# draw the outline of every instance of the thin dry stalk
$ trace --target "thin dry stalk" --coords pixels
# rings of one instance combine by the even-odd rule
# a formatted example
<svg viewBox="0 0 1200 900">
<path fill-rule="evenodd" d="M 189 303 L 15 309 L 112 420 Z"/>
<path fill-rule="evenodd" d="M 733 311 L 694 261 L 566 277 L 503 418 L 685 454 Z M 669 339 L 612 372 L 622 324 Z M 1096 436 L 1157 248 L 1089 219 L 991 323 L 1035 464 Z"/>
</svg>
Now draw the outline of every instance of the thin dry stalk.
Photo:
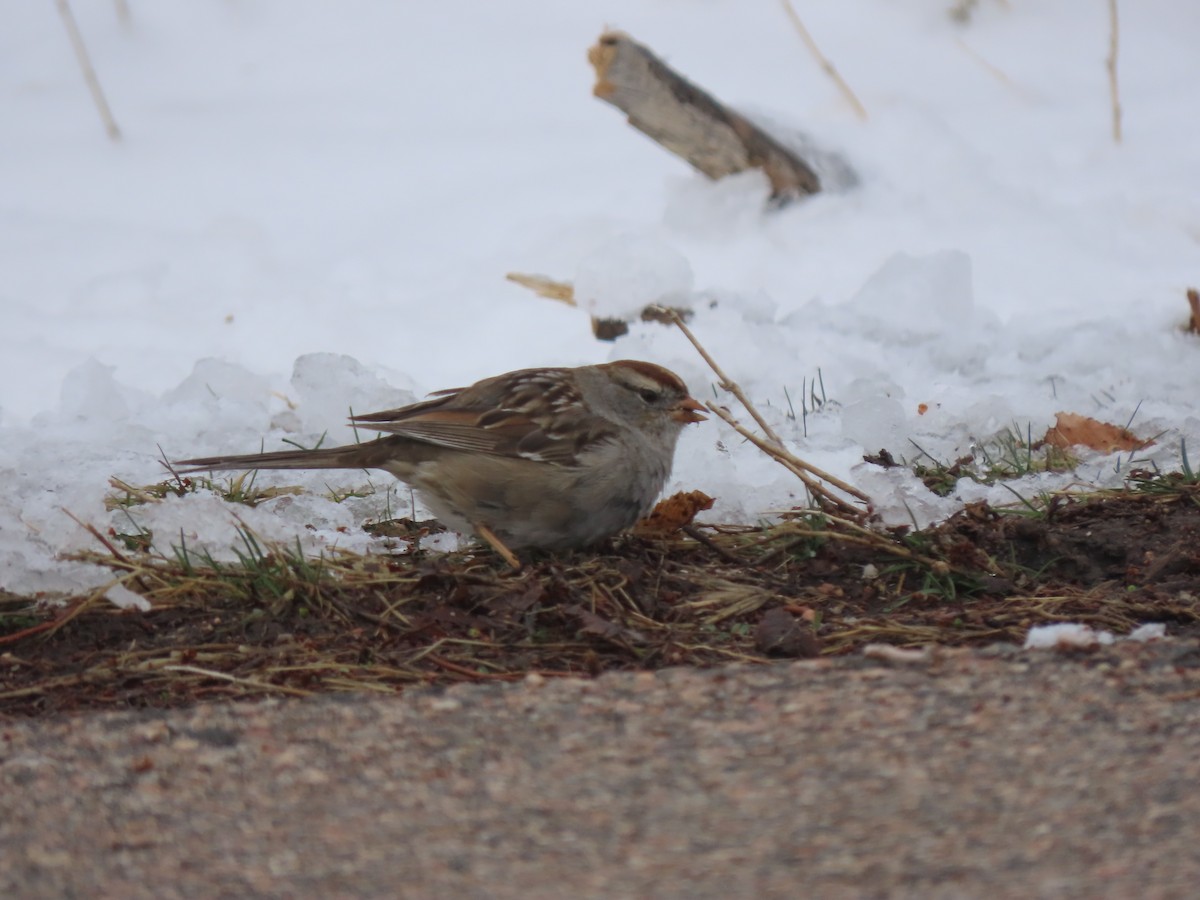
<svg viewBox="0 0 1200 900">
<path fill-rule="evenodd" d="M 862 516 L 863 512 L 831 492 L 819 479 L 824 479 L 865 503 L 869 503 L 869 498 L 865 494 L 833 476 L 801 460 L 779 445 L 769 443 L 740 424 L 728 410 L 709 402 L 707 407 L 749 441 L 798 477 L 814 497 L 827 503 L 851 516 Z"/>
<path fill-rule="evenodd" d="M 673 322 L 689 340 L 701 356 L 718 377 L 720 388 L 734 395 L 742 405 L 750 414 L 766 436 L 777 445 L 782 446 L 782 441 L 749 400 L 738 384 L 728 377 L 717 363 L 700 343 L 679 314 L 673 310 L 665 307 L 657 307 L 666 320 Z"/>
<path fill-rule="evenodd" d="M 283 685 L 277 685 L 255 679 L 234 676 L 226 673 L 190 665 L 170 665 L 161 667 L 163 671 L 175 672 L 192 674 L 249 688 L 260 691 L 277 692 L 299 697 L 312 697 L 314 692 Z"/>
<path fill-rule="evenodd" d="M 814 530 L 792 526 L 797 534 L 806 538 L 817 537 L 857 544 L 878 549 L 891 555 L 918 563 L 928 568 L 936 574 L 946 574 L 952 571 L 964 571 L 941 560 L 935 559 L 918 553 L 897 543 L 886 535 L 866 528 L 854 521 L 826 514 L 825 518 L 832 523 L 838 524 L 856 533 L 848 534 L 832 530 Z M 786 533 L 788 525 L 780 526 L 780 533 Z"/>
<path fill-rule="evenodd" d="M 1118 144 L 1122 143 L 1122 113 L 1119 95 L 1118 71 L 1119 29 L 1117 0 L 1109 0 L 1108 4 L 1110 28 L 1109 55 L 1106 60 L 1110 98 L 1112 122 L 1112 130 L 1114 142 Z"/>
<path fill-rule="evenodd" d="M 82 36 L 67 0 L 56 0 L 56 6 L 62 19 L 78 62 L 109 137 L 115 141 L 120 140 L 121 134 L 110 109 L 91 62 Z"/>
<path fill-rule="evenodd" d="M 1024 100 L 1030 99 L 1029 92 L 1015 83 L 1004 71 L 984 57 L 973 48 L 960 38 L 956 38 L 956 44 L 966 55 L 1005 87 Z"/>
<path fill-rule="evenodd" d="M 844 80 L 831 62 L 821 51 L 799 16 L 790 0 L 781 0 L 782 6 L 802 40 L 821 68 L 833 81 L 860 119 L 864 121 L 868 119 L 867 111 L 848 84 Z"/>
<path fill-rule="evenodd" d="M 895 623 L 875 622 L 868 621 L 855 627 L 824 635 L 822 643 L 824 654 L 843 652 L 859 645 L 886 642 L 902 647 L 917 648 L 945 641 L 946 629 L 934 626 L 915 626 Z M 1004 640 L 1015 641 L 1019 636 L 1019 629 L 1007 629 L 960 627 L 955 634 L 962 644 Z"/>
<path fill-rule="evenodd" d="M 161 498 L 151 493 L 144 487 L 138 487 L 130 484 L 115 476 L 111 476 L 108 483 L 116 491 L 121 492 L 141 504 L 152 504 L 160 502 Z M 119 504 L 115 495 L 109 495 L 105 500 L 106 509 L 115 509 Z"/>
<path fill-rule="evenodd" d="M 124 555 L 93 525 L 83 522 L 69 510 L 60 508 L 68 517 L 90 534 L 110 553 L 115 560 L 122 564 L 131 572 L 139 572 L 139 566 L 132 562 Z M 133 579 L 143 591 L 148 590 L 140 575 L 135 575 Z M 102 589 L 101 593 L 107 590 L 111 585 L 107 585 Z"/>
<path fill-rule="evenodd" d="M 861 516 L 863 512 L 831 492 L 822 481 L 834 486 L 860 501 L 869 504 L 870 498 L 864 493 L 832 475 L 800 459 L 786 449 L 781 439 L 765 420 L 737 383 L 730 379 L 699 341 L 677 312 L 672 309 L 657 307 L 665 320 L 674 322 L 717 376 L 721 388 L 734 395 L 766 435 L 766 441 L 737 422 L 728 410 L 710 402 L 705 405 L 738 432 L 798 477 L 814 497 L 853 516 Z"/>
<path fill-rule="evenodd" d="M 4 691 L 0 691 L 0 701 L 14 699 L 26 696 L 38 696 L 50 691 L 73 687 L 83 684 L 88 684 L 90 673 L 85 671 L 84 673 L 45 679 L 33 685 Z"/>
</svg>

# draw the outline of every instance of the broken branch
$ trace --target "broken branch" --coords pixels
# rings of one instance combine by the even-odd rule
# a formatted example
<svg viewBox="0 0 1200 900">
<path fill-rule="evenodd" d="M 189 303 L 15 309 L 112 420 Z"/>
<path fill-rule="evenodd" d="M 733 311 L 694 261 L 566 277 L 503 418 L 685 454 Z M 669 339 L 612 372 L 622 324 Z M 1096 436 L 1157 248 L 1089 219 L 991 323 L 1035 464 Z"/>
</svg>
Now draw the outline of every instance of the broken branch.
<svg viewBox="0 0 1200 900">
<path fill-rule="evenodd" d="M 622 32 L 605 32 L 587 56 L 597 72 L 594 95 L 624 111 L 630 124 L 713 180 L 753 168 L 761 169 L 771 183 L 773 197 L 782 201 L 820 192 L 820 180 L 811 167 L 782 143 L 672 70 L 649 50 Z"/>
</svg>

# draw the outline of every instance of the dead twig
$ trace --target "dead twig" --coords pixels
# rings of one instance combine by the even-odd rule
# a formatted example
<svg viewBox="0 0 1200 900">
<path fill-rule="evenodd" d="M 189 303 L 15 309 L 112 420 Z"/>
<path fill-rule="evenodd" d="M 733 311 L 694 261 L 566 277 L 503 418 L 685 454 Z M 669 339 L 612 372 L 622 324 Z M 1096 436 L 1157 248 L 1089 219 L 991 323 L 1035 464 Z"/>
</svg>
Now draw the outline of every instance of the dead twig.
<svg viewBox="0 0 1200 900">
<path fill-rule="evenodd" d="M 593 94 L 624 112 L 630 124 L 713 180 L 751 169 L 761 169 L 771 186 L 771 197 L 778 205 L 821 191 L 821 180 L 813 167 L 792 148 L 682 76 L 646 48 L 622 32 L 605 32 L 587 54 L 597 74 Z"/>
<path fill-rule="evenodd" d="M 690 524 L 682 527 L 681 531 L 689 537 L 701 544 L 725 561 L 739 567 L 744 567 L 748 565 L 747 561 L 742 559 L 735 554 L 722 547 L 702 532 L 694 525 Z"/>
</svg>

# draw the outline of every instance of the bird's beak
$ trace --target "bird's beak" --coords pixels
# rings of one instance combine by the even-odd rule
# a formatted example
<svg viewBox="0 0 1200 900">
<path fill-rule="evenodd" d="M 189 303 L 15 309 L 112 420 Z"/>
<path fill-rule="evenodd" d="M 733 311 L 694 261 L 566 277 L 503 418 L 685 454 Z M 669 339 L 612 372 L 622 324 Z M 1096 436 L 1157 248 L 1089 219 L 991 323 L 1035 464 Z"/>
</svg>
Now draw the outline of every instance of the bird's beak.
<svg viewBox="0 0 1200 900">
<path fill-rule="evenodd" d="M 707 417 L 704 413 L 705 408 L 697 401 L 689 396 L 680 402 L 673 411 L 671 417 L 682 424 L 689 424 L 704 421 Z"/>
</svg>

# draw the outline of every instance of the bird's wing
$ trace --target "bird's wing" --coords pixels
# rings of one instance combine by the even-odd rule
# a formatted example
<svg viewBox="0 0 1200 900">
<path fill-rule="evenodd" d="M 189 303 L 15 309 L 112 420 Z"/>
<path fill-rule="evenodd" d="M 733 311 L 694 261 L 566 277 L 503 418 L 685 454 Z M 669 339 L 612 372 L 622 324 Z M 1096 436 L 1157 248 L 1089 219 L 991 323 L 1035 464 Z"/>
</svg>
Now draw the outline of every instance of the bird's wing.
<svg viewBox="0 0 1200 900">
<path fill-rule="evenodd" d="M 440 392 L 435 398 L 406 407 L 352 417 L 353 422 L 414 440 L 458 450 L 527 459 L 565 466 L 575 466 L 581 454 L 616 437 L 611 423 L 586 411 L 573 387 L 533 372 L 522 378 L 490 379 L 466 389 Z"/>
</svg>

